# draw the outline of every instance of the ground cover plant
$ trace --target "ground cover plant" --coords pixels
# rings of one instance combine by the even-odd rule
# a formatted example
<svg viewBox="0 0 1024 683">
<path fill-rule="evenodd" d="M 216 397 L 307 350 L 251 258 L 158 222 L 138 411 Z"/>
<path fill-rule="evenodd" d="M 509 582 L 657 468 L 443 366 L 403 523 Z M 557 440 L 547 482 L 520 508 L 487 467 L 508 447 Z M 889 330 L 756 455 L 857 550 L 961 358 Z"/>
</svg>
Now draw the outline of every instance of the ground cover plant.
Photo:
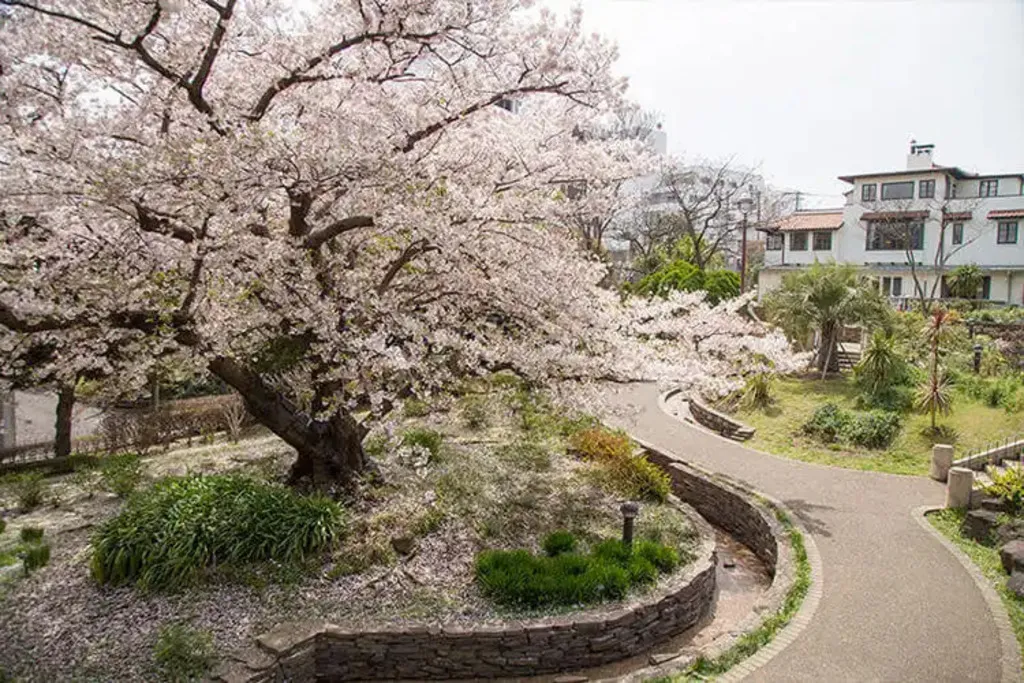
<svg viewBox="0 0 1024 683">
<path fill-rule="evenodd" d="M 476 578 L 486 596 L 505 606 L 533 609 L 586 604 L 623 598 L 632 587 L 653 585 L 660 574 L 672 573 L 680 563 L 676 549 L 646 539 L 629 546 L 617 539 L 607 539 L 592 546 L 588 553 L 576 552 L 576 539 L 566 532 L 555 532 L 544 540 L 545 555 L 536 555 L 526 550 L 485 550 L 477 556 L 475 564 Z"/>
<path fill-rule="evenodd" d="M 269 561 L 286 564 L 299 562 L 329 547 L 342 533 L 343 514 L 340 506 L 326 498 L 302 496 L 286 488 L 259 482 L 239 475 L 194 475 L 165 479 L 130 499 L 123 510 L 99 529 L 93 539 L 92 574 L 98 582 L 116 584 L 131 582 L 142 588 L 159 589 L 179 588 L 195 581 L 206 571 Z"/>
<path fill-rule="evenodd" d="M 928 434 L 930 416 L 914 412 L 902 413 L 902 428 L 886 449 L 874 449 L 843 442 L 824 443 L 804 433 L 803 427 L 825 403 L 833 403 L 842 411 L 852 414 L 861 411 L 862 389 L 848 377 L 823 380 L 816 378 L 782 377 L 776 383 L 776 403 L 764 410 L 741 407 L 736 412 L 737 419 L 756 428 L 755 436 L 747 443 L 753 448 L 788 457 L 842 467 L 921 475 L 927 474 L 930 465 L 931 448 L 934 443 L 953 441 L 958 453 L 982 449 L 992 442 L 1004 439 L 1020 433 L 1022 415 L 964 397 L 959 401 L 957 410 L 944 420 L 947 431 L 939 435 Z"/>
<path fill-rule="evenodd" d="M 195 629 L 184 623 L 174 622 L 161 626 L 153 651 L 153 658 L 157 672 L 161 679 L 170 683 L 186 683 L 202 679 L 216 660 L 212 636 L 207 632 Z"/>
</svg>

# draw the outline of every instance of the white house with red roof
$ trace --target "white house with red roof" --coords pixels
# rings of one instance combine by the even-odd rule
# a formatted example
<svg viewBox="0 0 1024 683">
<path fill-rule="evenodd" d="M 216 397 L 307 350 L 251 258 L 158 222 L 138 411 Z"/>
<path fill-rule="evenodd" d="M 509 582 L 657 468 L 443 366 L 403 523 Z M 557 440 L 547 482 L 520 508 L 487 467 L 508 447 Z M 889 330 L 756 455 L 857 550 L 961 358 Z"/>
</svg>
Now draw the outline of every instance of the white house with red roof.
<svg viewBox="0 0 1024 683">
<path fill-rule="evenodd" d="M 765 264 L 759 278 L 760 295 L 778 287 L 784 274 L 815 262 L 839 262 L 855 264 L 877 280 L 881 289 L 898 303 L 917 297 L 917 286 L 939 298 L 948 295 L 945 278 L 959 265 L 972 264 L 981 268 L 985 280 L 977 295 L 992 302 L 1024 306 L 1024 173 L 977 174 L 932 162 L 934 145 L 912 144 L 905 170 L 839 176 L 850 186 L 843 208 L 796 212 L 766 228 Z"/>
</svg>

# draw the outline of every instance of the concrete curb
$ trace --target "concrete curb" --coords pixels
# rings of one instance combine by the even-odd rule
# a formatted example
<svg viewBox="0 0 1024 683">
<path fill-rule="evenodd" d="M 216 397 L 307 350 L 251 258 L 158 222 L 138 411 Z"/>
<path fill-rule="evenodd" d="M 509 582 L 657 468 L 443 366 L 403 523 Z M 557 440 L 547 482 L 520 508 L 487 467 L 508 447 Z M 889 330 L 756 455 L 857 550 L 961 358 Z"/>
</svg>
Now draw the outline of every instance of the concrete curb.
<svg viewBox="0 0 1024 683">
<path fill-rule="evenodd" d="M 1002 683 L 1017 683 L 1022 680 L 1021 673 L 1021 655 L 1019 645 L 1002 601 L 988 578 L 984 576 L 975 563 L 954 543 L 944 535 L 925 518 L 928 513 L 944 509 L 937 506 L 920 506 L 911 512 L 912 518 L 943 545 L 959 562 L 971 577 L 982 594 L 998 632 L 1000 641 L 1002 675 L 1001 679 Z"/>
<path fill-rule="evenodd" d="M 777 508 L 787 513 L 793 526 L 802 534 L 811 572 L 811 584 L 798 612 L 770 643 L 734 667 L 728 672 L 716 680 L 726 683 L 734 683 L 740 681 L 769 662 L 773 658 L 780 653 L 800 635 L 811 621 L 820 603 L 824 586 L 824 572 L 821 557 L 813 538 L 797 517 L 780 501 L 741 481 L 742 486 L 752 494 L 761 497 Z M 667 409 L 666 399 L 680 391 L 676 389 L 659 395 L 658 402 L 659 407 L 667 416 L 677 419 Z M 731 443 L 735 442 L 702 428 L 701 430 Z"/>
</svg>

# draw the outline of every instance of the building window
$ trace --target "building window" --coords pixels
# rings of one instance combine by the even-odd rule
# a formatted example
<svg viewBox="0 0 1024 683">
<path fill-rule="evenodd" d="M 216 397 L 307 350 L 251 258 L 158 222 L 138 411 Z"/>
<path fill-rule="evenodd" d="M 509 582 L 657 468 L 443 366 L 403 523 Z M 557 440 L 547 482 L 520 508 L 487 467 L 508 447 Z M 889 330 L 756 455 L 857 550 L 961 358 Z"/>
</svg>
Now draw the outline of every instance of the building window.
<svg viewBox="0 0 1024 683">
<path fill-rule="evenodd" d="M 920 222 L 897 223 L 879 222 L 869 222 L 866 246 L 866 250 L 872 251 L 883 250 L 904 250 L 908 248 L 915 250 L 920 250 L 924 248 L 924 224 Z"/>
<path fill-rule="evenodd" d="M 919 180 L 918 197 L 921 198 L 933 198 L 935 195 L 935 180 Z"/>
<path fill-rule="evenodd" d="M 783 248 L 784 237 L 782 233 L 767 233 L 766 240 L 766 245 L 765 247 L 767 251 L 781 251 Z"/>
<path fill-rule="evenodd" d="M 898 297 L 902 295 L 902 277 L 883 277 L 881 283 L 882 294 L 888 296 Z"/>
<path fill-rule="evenodd" d="M 873 183 L 869 184 L 864 184 L 862 187 L 862 201 L 875 201 L 877 194 L 877 185 Z"/>
<path fill-rule="evenodd" d="M 795 232 L 790 234 L 790 251 L 807 251 L 807 232 Z"/>
<path fill-rule="evenodd" d="M 952 224 L 952 245 L 959 245 L 963 244 L 964 224 L 960 222 Z"/>
<path fill-rule="evenodd" d="M 1018 223 L 1015 221 L 1005 221 L 998 224 L 997 241 L 998 244 L 1016 244 L 1018 237 Z"/>
<path fill-rule="evenodd" d="M 993 197 L 998 196 L 998 179 L 992 179 L 988 180 L 982 180 L 979 184 L 979 197 Z"/>
<path fill-rule="evenodd" d="M 901 182 L 883 183 L 881 187 L 881 196 L 882 200 L 912 199 L 914 195 L 914 181 Z"/>
<path fill-rule="evenodd" d="M 990 299 L 991 293 L 991 276 L 984 276 L 982 280 L 982 287 L 981 298 L 986 300 Z"/>
<path fill-rule="evenodd" d="M 832 247 L 832 233 L 829 231 L 817 231 L 813 233 L 813 250 L 818 251 L 829 251 Z"/>
</svg>

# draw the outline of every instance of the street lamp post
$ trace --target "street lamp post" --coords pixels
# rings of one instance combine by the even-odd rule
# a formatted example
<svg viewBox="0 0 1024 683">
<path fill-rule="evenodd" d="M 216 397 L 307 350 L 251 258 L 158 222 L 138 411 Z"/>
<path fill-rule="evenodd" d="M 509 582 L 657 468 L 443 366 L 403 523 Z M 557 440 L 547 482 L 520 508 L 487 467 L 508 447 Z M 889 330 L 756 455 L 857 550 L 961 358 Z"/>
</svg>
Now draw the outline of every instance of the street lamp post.
<svg viewBox="0 0 1024 683">
<path fill-rule="evenodd" d="M 740 285 L 740 294 L 744 293 L 746 288 L 747 239 L 748 216 L 752 206 L 752 200 L 749 198 L 743 198 L 737 201 L 737 206 L 741 212 L 743 217 L 741 227 L 741 253 L 740 276 L 741 280 Z"/>
</svg>

